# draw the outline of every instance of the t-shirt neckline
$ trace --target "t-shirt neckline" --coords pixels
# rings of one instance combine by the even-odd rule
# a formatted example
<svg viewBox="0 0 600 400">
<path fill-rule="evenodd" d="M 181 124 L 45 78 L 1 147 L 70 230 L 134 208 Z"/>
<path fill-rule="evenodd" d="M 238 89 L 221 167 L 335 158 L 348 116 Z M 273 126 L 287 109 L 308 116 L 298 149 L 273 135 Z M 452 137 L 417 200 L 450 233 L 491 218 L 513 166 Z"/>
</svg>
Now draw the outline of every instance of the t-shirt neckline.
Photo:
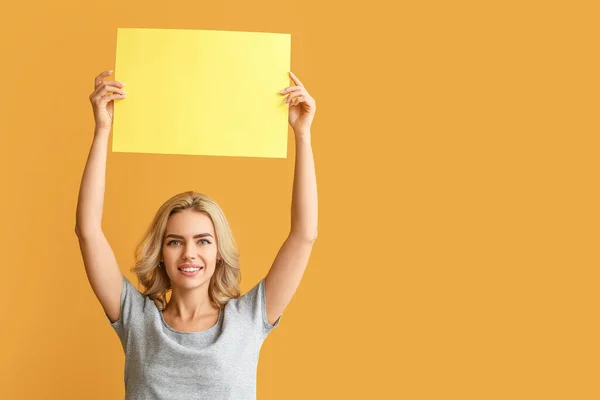
<svg viewBox="0 0 600 400">
<path fill-rule="evenodd" d="M 223 311 L 223 307 L 219 307 L 219 313 L 217 321 L 213 326 L 205 330 L 201 331 L 184 332 L 182 331 L 177 330 L 169 326 L 166 322 L 163 315 L 162 311 L 157 309 L 161 319 L 161 321 L 164 327 L 171 331 L 175 333 L 187 335 L 185 334 L 203 334 L 208 333 L 216 329 L 218 329 L 217 328 L 221 321 Z"/>
</svg>

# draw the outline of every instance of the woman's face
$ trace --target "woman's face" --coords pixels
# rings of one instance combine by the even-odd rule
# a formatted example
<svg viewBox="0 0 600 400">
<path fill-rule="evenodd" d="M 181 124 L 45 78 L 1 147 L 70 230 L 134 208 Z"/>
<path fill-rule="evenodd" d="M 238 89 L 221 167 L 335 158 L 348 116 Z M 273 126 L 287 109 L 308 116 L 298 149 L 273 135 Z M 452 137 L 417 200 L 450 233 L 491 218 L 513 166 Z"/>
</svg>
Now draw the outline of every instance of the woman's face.
<svg viewBox="0 0 600 400">
<path fill-rule="evenodd" d="M 209 217 L 203 213 L 188 209 L 171 215 L 168 220 L 164 239 L 162 245 L 163 263 L 173 286 L 177 286 L 191 289 L 209 283 L 216 267 L 217 255 L 217 246 L 213 223 Z M 188 268 L 200 267 L 200 271 L 184 272 L 184 264 L 189 264 Z"/>
</svg>

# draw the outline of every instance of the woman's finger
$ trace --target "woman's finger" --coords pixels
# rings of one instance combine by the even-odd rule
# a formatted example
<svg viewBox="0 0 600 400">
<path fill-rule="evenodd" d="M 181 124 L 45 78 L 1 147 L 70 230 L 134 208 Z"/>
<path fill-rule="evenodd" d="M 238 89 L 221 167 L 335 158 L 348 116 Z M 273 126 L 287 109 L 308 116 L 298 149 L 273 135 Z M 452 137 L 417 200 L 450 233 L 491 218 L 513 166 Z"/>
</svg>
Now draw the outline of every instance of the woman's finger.
<svg viewBox="0 0 600 400">
<path fill-rule="evenodd" d="M 300 95 L 302 96 L 296 97 L 293 101 L 292 99 L 291 106 L 296 105 L 302 102 L 305 102 L 306 100 L 305 96 L 304 95 Z"/>
<path fill-rule="evenodd" d="M 114 86 L 106 85 L 97 88 L 95 92 L 92 95 L 93 98 L 98 98 L 105 97 L 105 95 L 109 92 L 121 94 L 126 95 L 126 92 L 125 92 L 121 89 Z"/>
<path fill-rule="evenodd" d="M 279 93 L 284 94 L 288 93 L 289 92 L 294 90 L 301 89 L 301 87 L 299 86 L 290 86 L 280 91 Z"/>
<path fill-rule="evenodd" d="M 106 101 L 106 103 L 110 102 L 110 101 L 118 99 L 122 99 L 126 98 L 126 95 L 124 94 L 115 93 L 113 94 L 112 94 L 103 98 L 103 101 Z"/>
<path fill-rule="evenodd" d="M 289 73 L 291 78 L 297 86 L 304 87 L 304 86 L 300 80 L 298 79 L 294 73 L 290 71 Z"/>
<path fill-rule="evenodd" d="M 124 87 L 125 85 L 124 83 L 117 81 L 103 81 L 105 84 L 113 86 Z"/>
<path fill-rule="evenodd" d="M 289 95 L 300 93 L 307 93 L 306 89 L 301 87 L 297 87 L 294 89 L 292 89 L 286 92 L 285 94 L 291 94 Z"/>
<path fill-rule="evenodd" d="M 124 99 L 126 98 L 126 94 L 114 93 L 103 97 L 99 96 L 97 97 L 91 98 L 92 104 L 95 107 L 100 107 L 104 104 L 107 104 L 111 101 L 118 99 Z"/>
<path fill-rule="evenodd" d="M 289 96 L 283 101 L 285 102 L 290 102 L 293 98 L 304 95 L 308 95 L 308 93 L 302 87 L 301 89 L 295 90 L 291 92 L 289 92 Z"/>
<path fill-rule="evenodd" d="M 95 85 L 96 87 L 100 85 L 103 81 L 102 79 L 105 77 L 110 75 L 111 73 L 112 75 L 113 70 L 108 70 L 110 71 L 104 71 L 98 75 L 95 79 Z"/>
<path fill-rule="evenodd" d="M 115 86 L 107 85 L 105 85 L 99 89 L 99 93 L 103 96 L 108 92 L 118 93 L 125 94 L 125 92 L 121 89 Z"/>
</svg>

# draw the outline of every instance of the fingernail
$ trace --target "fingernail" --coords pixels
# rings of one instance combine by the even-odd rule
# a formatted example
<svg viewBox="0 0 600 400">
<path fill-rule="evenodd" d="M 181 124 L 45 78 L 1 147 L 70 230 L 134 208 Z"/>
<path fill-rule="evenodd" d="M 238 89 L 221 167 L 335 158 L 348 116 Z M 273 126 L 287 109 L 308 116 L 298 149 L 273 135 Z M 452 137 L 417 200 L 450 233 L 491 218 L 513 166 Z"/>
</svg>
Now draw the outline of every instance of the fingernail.
<svg viewBox="0 0 600 400">
<path fill-rule="evenodd" d="M 281 90 L 279 93 L 283 94 L 281 93 L 283 93 L 285 89 Z"/>
</svg>

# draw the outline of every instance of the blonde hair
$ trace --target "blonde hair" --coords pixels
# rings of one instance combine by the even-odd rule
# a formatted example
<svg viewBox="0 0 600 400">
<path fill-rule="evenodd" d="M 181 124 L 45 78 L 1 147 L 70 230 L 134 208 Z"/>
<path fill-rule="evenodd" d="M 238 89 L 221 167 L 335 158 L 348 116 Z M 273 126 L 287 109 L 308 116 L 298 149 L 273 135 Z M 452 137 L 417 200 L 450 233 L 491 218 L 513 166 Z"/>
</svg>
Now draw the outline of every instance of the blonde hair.
<svg viewBox="0 0 600 400">
<path fill-rule="evenodd" d="M 158 267 L 162 251 L 162 247 L 168 219 L 173 214 L 189 209 L 206 214 L 213 221 L 218 247 L 218 255 L 223 260 L 217 263 L 215 271 L 210 280 L 208 293 L 210 301 L 216 306 L 220 308 L 226 304 L 229 299 L 239 297 L 241 276 L 238 248 L 226 218 L 221 209 L 213 199 L 206 195 L 192 191 L 188 191 L 176 195 L 165 202 L 158 210 L 152 222 L 136 248 L 135 255 L 135 267 L 131 269 L 137 276 L 140 283 L 146 288 L 142 294 L 153 300 L 159 310 L 164 310 L 167 304 L 166 294 L 172 289 L 170 280 L 164 268 Z"/>
</svg>

